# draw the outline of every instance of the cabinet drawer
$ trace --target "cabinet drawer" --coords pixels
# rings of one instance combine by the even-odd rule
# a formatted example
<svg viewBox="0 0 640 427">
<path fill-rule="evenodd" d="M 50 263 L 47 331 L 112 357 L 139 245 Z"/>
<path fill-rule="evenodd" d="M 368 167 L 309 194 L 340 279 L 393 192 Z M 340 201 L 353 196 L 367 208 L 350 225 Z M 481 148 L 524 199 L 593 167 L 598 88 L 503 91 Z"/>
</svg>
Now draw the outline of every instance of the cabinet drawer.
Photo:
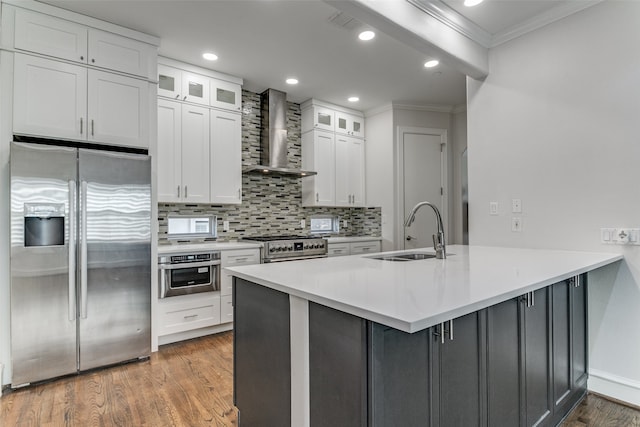
<svg viewBox="0 0 640 427">
<path fill-rule="evenodd" d="M 223 251 L 221 255 L 222 266 L 228 267 L 242 265 L 258 264 L 260 261 L 259 249 L 246 249 L 242 250 Z"/>
<path fill-rule="evenodd" d="M 350 246 L 347 242 L 346 244 L 329 244 L 328 247 L 328 256 L 332 257 L 333 256 L 341 256 L 350 255 Z"/>
<path fill-rule="evenodd" d="M 220 323 L 220 297 L 217 292 L 212 295 L 201 296 L 204 294 L 198 294 L 181 297 L 174 297 L 160 301 L 160 335 L 167 335 L 199 328 L 216 325 Z"/>
<path fill-rule="evenodd" d="M 233 311 L 232 298 L 229 294 L 228 296 L 222 296 L 220 304 L 221 304 L 221 323 L 227 323 L 233 321 Z"/>
<path fill-rule="evenodd" d="M 260 253 L 259 249 L 245 249 L 239 250 L 223 251 L 221 255 L 221 263 L 222 267 L 230 267 L 243 265 L 260 264 Z M 230 296 L 232 292 L 232 275 L 224 270 L 223 269 L 221 276 L 221 296 Z"/>
<path fill-rule="evenodd" d="M 361 243 L 351 243 L 351 255 L 357 254 L 370 253 L 380 252 L 380 242 L 365 242 Z"/>
</svg>

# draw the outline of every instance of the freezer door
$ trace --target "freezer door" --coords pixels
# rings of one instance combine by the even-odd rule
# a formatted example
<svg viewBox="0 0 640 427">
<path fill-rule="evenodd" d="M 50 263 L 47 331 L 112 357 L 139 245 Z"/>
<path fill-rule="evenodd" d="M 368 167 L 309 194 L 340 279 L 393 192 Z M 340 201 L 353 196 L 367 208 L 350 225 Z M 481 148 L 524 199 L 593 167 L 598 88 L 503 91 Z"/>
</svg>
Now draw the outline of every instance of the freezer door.
<svg viewBox="0 0 640 427">
<path fill-rule="evenodd" d="M 79 337 L 80 371 L 150 355 L 151 335 L 150 307 L 151 303 L 151 262 L 150 247 L 151 231 L 150 159 L 146 156 L 79 149 L 79 202 L 80 206 L 79 229 Z"/>
<path fill-rule="evenodd" d="M 74 221 L 77 153 L 75 149 L 12 142 L 10 148 L 11 202 L 11 325 L 12 385 L 16 386 L 77 372 L 76 336 L 75 249 Z"/>
</svg>

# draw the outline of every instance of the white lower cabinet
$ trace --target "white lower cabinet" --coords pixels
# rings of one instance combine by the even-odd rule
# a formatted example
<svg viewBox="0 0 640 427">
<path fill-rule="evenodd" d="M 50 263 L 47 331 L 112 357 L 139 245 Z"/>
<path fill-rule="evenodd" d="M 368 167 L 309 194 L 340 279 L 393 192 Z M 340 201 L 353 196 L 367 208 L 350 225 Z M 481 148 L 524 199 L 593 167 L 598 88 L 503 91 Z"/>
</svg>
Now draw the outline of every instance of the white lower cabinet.
<svg viewBox="0 0 640 427">
<path fill-rule="evenodd" d="M 328 248 L 328 257 L 339 256 L 354 255 L 358 254 L 375 253 L 381 251 L 381 242 L 378 240 L 374 240 L 370 241 L 349 242 L 335 243 L 329 243 Z"/>
<path fill-rule="evenodd" d="M 140 148 L 149 148 L 148 126 L 149 120 L 148 82 L 128 77 L 86 68 L 80 66 L 28 55 L 14 54 L 14 115 L 13 132 L 20 134 L 112 144 Z"/>
<path fill-rule="evenodd" d="M 260 264 L 260 249 L 249 249 L 227 250 L 221 252 L 221 263 L 222 267 L 231 267 L 245 265 Z M 221 323 L 233 322 L 232 289 L 232 275 L 224 270 L 221 272 Z"/>
<path fill-rule="evenodd" d="M 221 323 L 220 296 L 220 292 L 208 292 L 196 294 L 172 297 L 159 300 L 159 322 L 158 324 L 160 336 L 173 334 L 188 331 L 194 329 L 207 327 L 217 325 Z"/>
</svg>

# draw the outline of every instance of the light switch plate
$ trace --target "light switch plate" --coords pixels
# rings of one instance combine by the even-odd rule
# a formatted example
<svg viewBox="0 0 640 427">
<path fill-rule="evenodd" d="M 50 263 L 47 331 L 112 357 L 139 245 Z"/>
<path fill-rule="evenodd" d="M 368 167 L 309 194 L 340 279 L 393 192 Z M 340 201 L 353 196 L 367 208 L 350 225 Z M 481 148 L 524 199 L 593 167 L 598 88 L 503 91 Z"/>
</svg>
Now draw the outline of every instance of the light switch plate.
<svg viewBox="0 0 640 427">
<path fill-rule="evenodd" d="M 348 226 L 348 222 L 347 220 L 343 220 L 343 228 L 347 228 Z"/>
<path fill-rule="evenodd" d="M 489 210 L 490 215 L 498 215 L 499 207 L 499 206 L 498 202 L 490 202 L 490 212 Z"/>
<path fill-rule="evenodd" d="M 229 225 L 230 227 L 229 221 L 223 221 L 223 231 L 229 231 Z"/>
<path fill-rule="evenodd" d="M 521 199 L 512 199 L 512 213 L 521 213 L 522 211 L 522 203 Z"/>
<path fill-rule="evenodd" d="M 306 220 L 304 219 L 303 218 L 300 222 L 300 226 L 303 230 L 306 226 Z"/>
</svg>

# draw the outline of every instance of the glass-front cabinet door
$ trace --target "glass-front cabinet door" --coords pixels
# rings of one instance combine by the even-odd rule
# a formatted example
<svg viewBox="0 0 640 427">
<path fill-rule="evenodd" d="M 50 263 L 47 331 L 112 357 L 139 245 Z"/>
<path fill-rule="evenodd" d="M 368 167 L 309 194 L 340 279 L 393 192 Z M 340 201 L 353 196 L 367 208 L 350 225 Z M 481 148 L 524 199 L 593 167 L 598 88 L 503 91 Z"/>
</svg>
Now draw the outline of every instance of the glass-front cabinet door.
<svg viewBox="0 0 640 427">
<path fill-rule="evenodd" d="M 314 128 L 319 129 L 333 131 L 335 130 L 334 121 L 334 113 L 332 110 L 322 107 L 314 106 Z"/>
<path fill-rule="evenodd" d="M 197 74 L 186 72 L 182 72 L 182 90 L 180 99 L 183 101 L 209 106 L 209 96 L 210 78 Z"/>
<path fill-rule="evenodd" d="M 178 69 L 159 64 L 158 65 L 158 95 L 174 99 L 181 99 L 181 76 L 182 72 Z"/>
<path fill-rule="evenodd" d="M 211 79 L 210 96 L 210 105 L 214 107 L 239 112 L 241 109 L 242 97 L 241 90 L 241 86 L 238 84 L 216 79 Z"/>
<path fill-rule="evenodd" d="M 346 113 L 336 112 L 336 132 L 352 136 L 360 137 L 364 137 L 364 119 L 360 117 Z"/>
</svg>

